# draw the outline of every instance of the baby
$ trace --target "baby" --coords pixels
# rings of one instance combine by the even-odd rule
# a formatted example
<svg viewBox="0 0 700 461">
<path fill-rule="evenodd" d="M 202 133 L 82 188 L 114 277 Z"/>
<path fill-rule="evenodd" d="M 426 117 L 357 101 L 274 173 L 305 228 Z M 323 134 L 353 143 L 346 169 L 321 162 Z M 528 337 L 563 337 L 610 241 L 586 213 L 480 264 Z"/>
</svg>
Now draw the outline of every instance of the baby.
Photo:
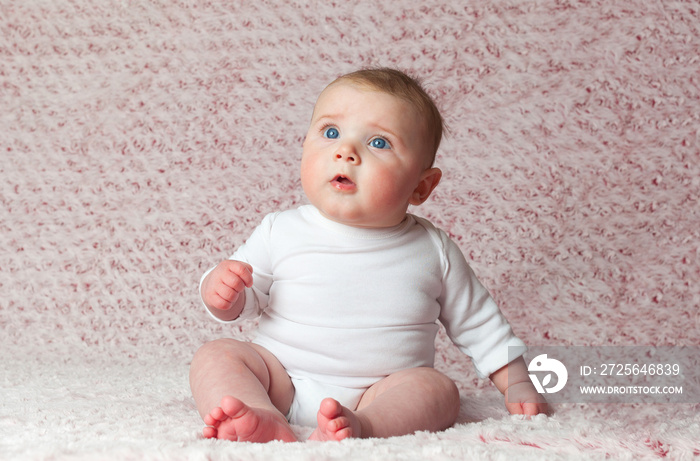
<svg viewBox="0 0 700 461">
<path fill-rule="evenodd" d="M 442 119 L 433 101 L 413 78 L 390 68 L 354 72 L 334 80 L 319 96 L 303 146 L 300 181 L 311 205 L 267 215 L 242 247 L 202 277 L 200 293 L 210 315 L 223 322 L 260 316 L 257 337 L 252 343 L 223 338 L 206 344 L 194 355 L 189 378 L 197 407 L 206 424 L 204 437 L 256 442 L 297 440 L 290 424 L 316 427 L 309 440 L 341 440 L 348 437 L 384 437 L 447 429 L 457 420 L 460 402 L 458 389 L 448 377 L 433 368 L 438 320 L 458 347 L 471 358 L 480 377 L 489 377 L 506 398 L 506 408 L 513 414 L 533 415 L 546 411 L 546 404 L 529 380 L 522 354 L 525 350 L 485 288 L 479 283 L 456 244 L 426 220 L 407 213 L 408 206 L 424 203 L 441 179 L 441 170 L 432 166 L 442 135 Z M 508 349 L 520 351 L 514 361 Z"/>
</svg>

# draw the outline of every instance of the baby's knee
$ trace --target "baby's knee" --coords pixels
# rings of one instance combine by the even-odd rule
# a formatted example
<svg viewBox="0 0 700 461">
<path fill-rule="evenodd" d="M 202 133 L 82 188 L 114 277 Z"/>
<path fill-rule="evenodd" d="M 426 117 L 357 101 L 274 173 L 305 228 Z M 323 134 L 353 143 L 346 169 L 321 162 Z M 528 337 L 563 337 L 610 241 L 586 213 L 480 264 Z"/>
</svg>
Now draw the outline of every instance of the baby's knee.
<svg viewBox="0 0 700 461">
<path fill-rule="evenodd" d="M 444 418 L 445 424 L 441 429 L 451 426 L 458 417 L 460 406 L 460 400 L 459 389 L 453 380 L 444 374 L 431 368 L 421 369 L 422 389 L 425 394 L 431 396 L 442 417 Z"/>
<path fill-rule="evenodd" d="M 208 342 L 201 346 L 196 352 L 193 359 L 193 364 L 203 361 L 229 359 L 246 353 L 246 343 L 231 339 L 223 338 Z"/>
<path fill-rule="evenodd" d="M 432 368 L 418 368 L 416 371 L 416 378 L 419 383 L 426 391 L 443 396 L 448 400 L 459 401 L 459 391 L 453 380 L 444 374 Z"/>
</svg>

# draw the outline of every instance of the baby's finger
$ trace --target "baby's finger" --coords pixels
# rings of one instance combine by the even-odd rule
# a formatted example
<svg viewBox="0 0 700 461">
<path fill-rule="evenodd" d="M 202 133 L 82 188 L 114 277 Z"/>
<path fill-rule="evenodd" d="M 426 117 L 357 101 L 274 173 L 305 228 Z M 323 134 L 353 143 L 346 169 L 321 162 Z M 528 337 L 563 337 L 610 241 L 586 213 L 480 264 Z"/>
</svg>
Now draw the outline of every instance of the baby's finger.
<svg viewBox="0 0 700 461">
<path fill-rule="evenodd" d="M 526 402 L 522 404 L 523 410 L 523 414 L 530 416 L 536 415 L 540 413 L 546 413 L 544 405 L 539 404 L 535 402 Z"/>
<path fill-rule="evenodd" d="M 236 289 L 229 286 L 225 284 L 222 284 L 216 287 L 215 293 L 224 301 L 230 304 L 236 299 L 239 293 Z M 240 282 L 239 285 L 243 285 Z M 242 287 L 238 289 L 242 289 Z"/>
<path fill-rule="evenodd" d="M 212 307 L 219 310 L 229 310 L 232 306 L 232 299 L 226 299 L 217 293 L 215 293 L 208 299 L 207 304 Z"/>
<path fill-rule="evenodd" d="M 231 298 L 231 296 L 235 294 L 240 293 L 245 290 L 246 286 L 244 279 L 240 276 L 232 272 L 227 272 L 221 275 L 221 279 L 222 285 L 220 286 L 221 292 L 219 293 L 223 295 L 223 288 L 228 289 L 233 292 L 229 295 L 223 297 Z"/>
<path fill-rule="evenodd" d="M 524 414 L 524 409 L 521 403 L 517 402 L 506 402 L 506 408 L 509 413 L 514 415 L 523 414 Z"/>
<path fill-rule="evenodd" d="M 252 266 L 248 264 L 243 262 L 239 262 L 239 264 L 229 266 L 229 271 L 234 274 L 238 276 L 243 282 L 246 287 L 252 286 L 253 282 L 253 270 Z"/>
</svg>

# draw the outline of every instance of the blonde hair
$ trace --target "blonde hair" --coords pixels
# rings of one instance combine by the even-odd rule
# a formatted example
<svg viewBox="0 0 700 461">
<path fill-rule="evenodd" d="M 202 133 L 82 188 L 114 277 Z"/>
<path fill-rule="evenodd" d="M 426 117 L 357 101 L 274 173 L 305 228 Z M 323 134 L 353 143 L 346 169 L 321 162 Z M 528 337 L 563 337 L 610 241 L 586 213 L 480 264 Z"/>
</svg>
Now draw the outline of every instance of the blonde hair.
<svg viewBox="0 0 700 461">
<path fill-rule="evenodd" d="M 332 84 L 342 81 L 349 81 L 356 84 L 365 85 L 375 90 L 380 91 L 401 99 L 412 105 L 424 118 L 428 136 L 432 138 L 430 157 L 430 165 L 432 166 L 442 138 L 444 121 L 435 103 L 423 88 L 421 82 L 399 70 L 388 68 L 372 68 L 364 69 L 343 75 L 335 80 Z"/>
</svg>

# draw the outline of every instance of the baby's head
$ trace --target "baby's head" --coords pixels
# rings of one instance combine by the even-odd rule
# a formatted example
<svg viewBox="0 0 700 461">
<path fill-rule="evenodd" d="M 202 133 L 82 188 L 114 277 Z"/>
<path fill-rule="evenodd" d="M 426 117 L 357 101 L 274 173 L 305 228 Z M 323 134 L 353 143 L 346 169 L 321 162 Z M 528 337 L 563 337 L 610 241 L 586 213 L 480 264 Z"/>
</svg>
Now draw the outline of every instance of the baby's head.
<svg viewBox="0 0 700 461">
<path fill-rule="evenodd" d="M 326 217 L 342 223 L 359 227 L 388 227 L 398 224 L 404 219 L 408 206 L 424 203 L 441 178 L 441 171 L 432 167 L 442 134 L 442 117 L 431 99 L 416 81 L 401 72 L 390 69 L 360 70 L 343 76 L 327 86 L 318 98 L 304 143 L 301 170 L 302 185 L 308 198 Z"/>
</svg>

